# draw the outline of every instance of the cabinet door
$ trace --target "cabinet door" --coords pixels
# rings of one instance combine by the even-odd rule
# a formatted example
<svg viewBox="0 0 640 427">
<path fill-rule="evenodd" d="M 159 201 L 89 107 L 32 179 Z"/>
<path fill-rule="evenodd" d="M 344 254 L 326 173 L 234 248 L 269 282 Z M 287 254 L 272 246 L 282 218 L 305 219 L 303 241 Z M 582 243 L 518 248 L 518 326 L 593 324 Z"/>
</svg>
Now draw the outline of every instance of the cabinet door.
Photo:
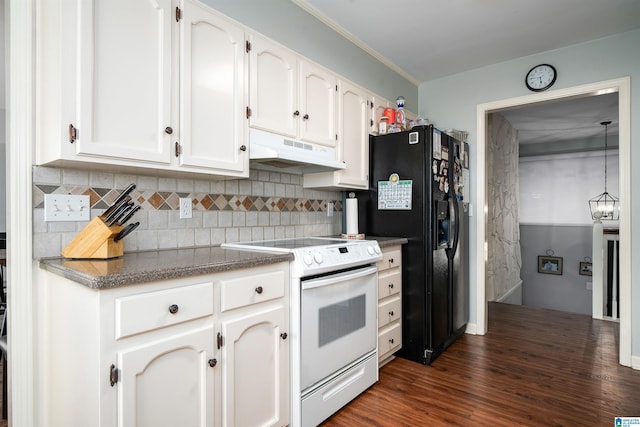
<svg viewBox="0 0 640 427">
<path fill-rule="evenodd" d="M 283 426 L 289 424 L 289 374 L 288 363 L 289 339 L 284 335 L 287 331 L 285 309 L 282 305 L 265 310 L 245 309 L 245 314 L 222 323 L 224 340 L 222 364 L 223 386 L 223 425 L 240 427 L 275 426 Z"/>
<path fill-rule="evenodd" d="M 300 139 L 332 147 L 336 146 L 337 131 L 336 122 L 336 108 L 337 80 L 336 76 L 315 65 L 308 62 L 300 61 L 300 115 L 299 135 Z"/>
<path fill-rule="evenodd" d="M 208 365 L 214 347 L 213 326 L 173 336 L 171 338 L 118 353 L 118 367 L 121 373 L 118 397 L 118 427 L 130 426 L 143 427 L 175 426 L 204 427 L 214 425 L 214 377 L 216 368 Z"/>
<path fill-rule="evenodd" d="M 346 163 L 346 169 L 338 172 L 338 185 L 354 188 L 368 189 L 369 149 L 368 128 L 369 106 L 366 92 L 359 88 L 345 81 L 341 81 L 339 87 L 339 105 L 338 109 L 339 117 L 338 121 L 339 129 L 339 152 L 341 156 L 340 160 Z"/>
<path fill-rule="evenodd" d="M 372 117 L 373 123 L 370 132 L 377 135 L 378 133 L 380 120 L 383 115 L 385 108 L 389 105 L 389 101 L 380 97 L 374 96 L 373 101 L 373 112 Z"/>
<path fill-rule="evenodd" d="M 257 36 L 253 36 L 251 41 L 250 60 L 250 92 L 249 99 L 251 111 L 250 126 L 254 128 L 270 131 L 295 138 L 297 134 L 297 126 L 300 119 L 300 113 L 297 107 L 298 94 L 297 89 L 297 60 L 295 55 L 287 49 L 266 40 Z"/>
<path fill-rule="evenodd" d="M 171 0 L 76 0 L 78 11 L 76 41 L 79 51 L 75 59 L 78 75 L 73 83 L 78 102 L 73 125 L 77 130 L 75 144 L 76 154 L 163 163 L 170 163 L 170 136 L 165 133 L 165 127 L 171 126 L 171 100 L 172 26 Z M 69 68 L 67 76 L 73 76 L 75 71 Z"/>
<path fill-rule="evenodd" d="M 196 2 L 186 0 L 184 4 L 183 17 L 181 24 L 180 127 L 182 145 L 179 165 L 216 169 L 223 173 L 227 172 L 248 174 L 247 121 L 245 116 L 246 92 L 244 33 L 242 29 L 221 18 L 206 6 Z"/>
</svg>

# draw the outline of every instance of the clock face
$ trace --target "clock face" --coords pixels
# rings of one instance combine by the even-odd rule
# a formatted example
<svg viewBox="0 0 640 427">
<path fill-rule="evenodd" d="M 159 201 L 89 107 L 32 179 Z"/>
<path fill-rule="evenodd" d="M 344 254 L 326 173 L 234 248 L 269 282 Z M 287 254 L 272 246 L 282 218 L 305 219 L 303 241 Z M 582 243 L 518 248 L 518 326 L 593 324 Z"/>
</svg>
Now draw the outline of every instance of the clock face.
<svg viewBox="0 0 640 427">
<path fill-rule="evenodd" d="M 525 81 L 527 88 L 533 91 L 544 91 L 553 85 L 556 79 L 556 69 L 552 66 L 548 64 L 542 64 L 534 67 L 528 72 Z"/>
</svg>

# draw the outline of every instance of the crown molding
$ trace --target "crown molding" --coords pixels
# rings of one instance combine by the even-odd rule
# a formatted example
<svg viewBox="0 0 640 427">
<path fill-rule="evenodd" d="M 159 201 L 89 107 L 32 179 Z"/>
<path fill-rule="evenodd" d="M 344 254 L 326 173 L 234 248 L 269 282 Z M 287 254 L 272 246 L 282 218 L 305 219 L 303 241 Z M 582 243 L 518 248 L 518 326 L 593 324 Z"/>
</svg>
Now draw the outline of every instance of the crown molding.
<svg viewBox="0 0 640 427">
<path fill-rule="evenodd" d="M 295 4 L 319 20 L 324 24 L 339 34 L 389 68 L 413 84 L 419 86 L 421 82 L 420 82 L 414 77 L 403 70 L 381 54 L 373 49 L 357 37 L 342 27 L 325 14 L 307 2 L 307 0 L 290 0 Z"/>
</svg>

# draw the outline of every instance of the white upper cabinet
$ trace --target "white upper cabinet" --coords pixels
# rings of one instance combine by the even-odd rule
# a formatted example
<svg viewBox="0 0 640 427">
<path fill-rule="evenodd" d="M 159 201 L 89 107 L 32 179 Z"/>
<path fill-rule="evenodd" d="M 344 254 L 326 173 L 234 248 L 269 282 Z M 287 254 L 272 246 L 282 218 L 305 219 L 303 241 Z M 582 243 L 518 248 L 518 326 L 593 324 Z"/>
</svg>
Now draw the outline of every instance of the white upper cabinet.
<svg viewBox="0 0 640 427">
<path fill-rule="evenodd" d="M 250 56 L 250 127 L 268 131 L 285 136 L 331 147 L 336 147 L 337 76 L 323 68 L 308 61 L 286 48 L 254 34 L 251 41 Z"/>
<path fill-rule="evenodd" d="M 373 123 L 371 123 L 370 133 L 376 135 L 379 133 L 379 125 L 381 117 L 383 117 L 384 109 L 391 105 L 389 101 L 374 94 L 373 99 L 373 104 L 372 115 L 371 119 Z"/>
<path fill-rule="evenodd" d="M 368 189 L 369 159 L 369 133 L 372 98 L 365 90 L 345 80 L 340 80 L 338 86 L 338 159 L 346 164 L 346 168 L 340 171 L 305 174 L 304 179 L 304 187 L 311 188 L 358 189 Z"/>
<path fill-rule="evenodd" d="M 270 131 L 293 138 L 297 137 L 297 129 L 300 113 L 297 109 L 298 96 L 297 67 L 297 58 L 292 52 L 261 37 L 253 35 L 251 39 L 250 58 L 250 88 L 249 93 L 251 114 L 250 119 L 250 127 Z"/>
<path fill-rule="evenodd" d="M 368 97 L 366 92 L 356 86 L 345 81 L 340 81 L 339 96 L 339 151 L 342 155 L 341 159 L 348 166 L 345 170 L 336 172 L 338 176 L 338 185 L 364 189 L 368 189 L 369 161 L 369 134 L 368 129 L 369 107 L 371 101 Z"/>
<path fill-rule="evenodd" d="M 78 70 L 75 90 L 78 107 L 69 121 L 69 125 L 77 129 L 74 145 L 77 154 L 132 159 L 147 162 L 170 163 L 170 136 L 164 132 L 165 127 L 171 126 L 171 27 L 172 23 L 171 0 L 86 0 L 76 2 L 79 12 L 77 21 L 78 31 L 77 45 L 78 53 L 75 57 L 75 66 L 68 68 Z"/>
<path fill-rule="evenodd" d="M 331 147 L 335 147 L 337 138 L 336 117 L 337 84 L 338 80 L 336 76 L 310 62 L 300 61 L 300 91 L 299 95 L 300 115 L 300 139 L 310 142 L 314 142 Z"/>
<path fill-rule="evenodd" d="M 246 119 L 242 113 L 246 105 L 246 60 L 244 31 L 236 26 L 220 18 L 200 3 L 185 0 L 182 19 L 182 28 L 180 42 L 180 115 L 181 145 L 179 161 L 180 165 L 216 169 L 222 172 L 241 173 L 248 169 Z"/>
<path fill-rule="evenodd" d="M 39 41 L 36 163 L 68 166 L 88 164 L 102 169 L 139 168 L 177 172 L 200 173 L 229 177 L 249 177 L 247 120 L 244 114 L 248 96 L 244 29 L 200 2 L 187 0 L 48 0 L 40 4 L 41 25 L 47 33 Z"/>
</svg>

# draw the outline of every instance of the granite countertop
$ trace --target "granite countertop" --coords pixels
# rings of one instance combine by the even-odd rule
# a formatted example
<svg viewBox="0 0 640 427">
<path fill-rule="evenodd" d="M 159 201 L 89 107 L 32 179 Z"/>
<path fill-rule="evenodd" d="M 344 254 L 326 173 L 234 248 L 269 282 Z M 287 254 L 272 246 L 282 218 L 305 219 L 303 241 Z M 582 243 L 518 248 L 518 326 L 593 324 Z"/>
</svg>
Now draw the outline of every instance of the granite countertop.
<svg viewBox="0 0 640 427">
<path fill-rule="evenodd" d="M 274 253 L 242 251 L 213 246 L 192 248 L 146 251 L 126 253 L 121 257 L 109 260 L 74 260 L 62 258 L 48 258 L 40 260 L 40 268 L 64 277 L 94 289 L 106 289 L 148 282 L 220 272 L 271 264 L 284 261 L 288 262 L 293 259 L 293 255 L 286 253 Z"/>
<path fill-rule="evenodd" d="M 365 240 L 376 240 L 381 248 L 393 246 L 397 245 L 408 244 L 408 239 L 404 237 L 389 237 L 369 236 L 365 236 Z"/>
<path fill-rule="evenodd" d="M 94 289 L 106 289 L 167 279 L 172 279 L 266 265 L 284 261 L 289 263 L 293 258 L 293 254 L 285 253 L 272 253 L 229 249 L 214 246 L 178 249 L 173 249 L 127 253 L 121 257 L 108 260 L 92 260 L 88 259 L 78 260 L 59 258 L 40 259 L 40 268 Z M 366 236 L 366 240 L 376 240 L 381 248 L 407 243 L 407 238 Z"/>
</svg>

